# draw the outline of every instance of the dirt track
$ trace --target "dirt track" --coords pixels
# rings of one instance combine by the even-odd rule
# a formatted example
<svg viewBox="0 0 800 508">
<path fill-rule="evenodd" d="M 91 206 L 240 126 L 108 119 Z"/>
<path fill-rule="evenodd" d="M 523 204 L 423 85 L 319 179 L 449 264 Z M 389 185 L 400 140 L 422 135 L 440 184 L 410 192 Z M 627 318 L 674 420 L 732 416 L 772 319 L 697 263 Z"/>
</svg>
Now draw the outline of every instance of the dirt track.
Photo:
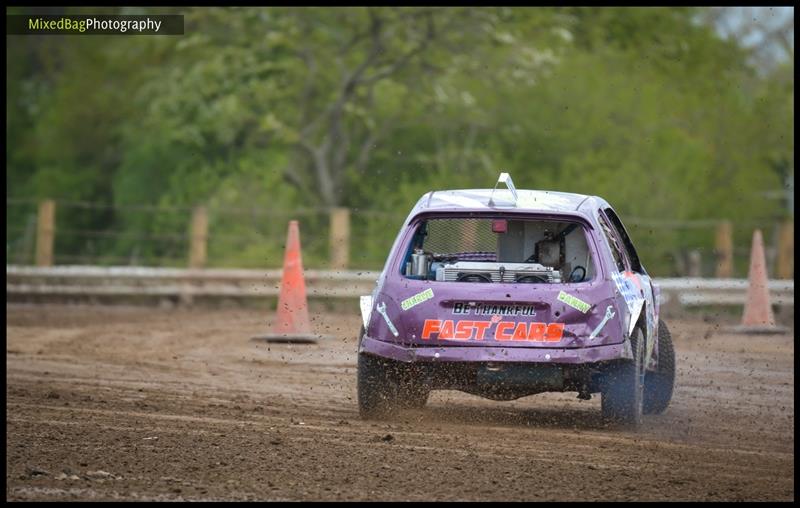
<svg viewBox="0 0 800 508">
<path fill-rule="evenodd" d="M 719 333 L 719 324 L 695 321 L 671 322 L 679 369 L 675 397 L 665 415 L 646 416 L 643 430 L 635 433 L 602 427 L 598 398 L 581 402 L 572 394 L 544 394 L 507 402 L 493 402 L 457 392 L 434 392 L 425 410 L 403 412 L 392 422 L 361 422 L 355 402 L 355 339 L 359 316 L 326 314 L 315 319 L 316 330 L 337 338 L 316 346 L 255 344 L 248 337 L 268 330 L 267 315 L 252 311 L 135 309 L 131 308 L 7 305 L 7 500 L 165 500 L 169 499 L 300 500 L 794 500 L 794 336 L 738 336 Z"/>
</svg>

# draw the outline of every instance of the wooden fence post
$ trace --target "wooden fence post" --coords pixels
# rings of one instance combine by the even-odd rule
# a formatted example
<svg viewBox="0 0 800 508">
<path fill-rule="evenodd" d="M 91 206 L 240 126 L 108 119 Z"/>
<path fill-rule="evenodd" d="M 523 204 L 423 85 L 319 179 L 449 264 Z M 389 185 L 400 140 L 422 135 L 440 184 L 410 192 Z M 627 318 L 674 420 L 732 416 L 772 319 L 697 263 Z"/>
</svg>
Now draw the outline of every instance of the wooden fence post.
<svg viewBox="0 0 800 508">
<path fill-rule="evenodd" d="M 55 202 L 51 200 L 40 201 L 38 212 L 37 240 L 36 245 L 36 266 L 53 266 L 53 249 L 55 230 Z"/>
<path fill-rule="evenodd" d="M 733 236 L 732 225 L 730 221 L 726 220 L 720 222 L 717 227 L 716 234 L 715 250 L 716 260 L 716 278 L 729 278 L 733 277 Z"/>
<path fill-rule="evenodd" d="M 777 274 L 777 278 L 782 279 L 793 279 L 793 259 L 794 249 L 793 226 L 793 219 L 785 221 L 781 224 L 780 229 L 778 245 Z"/>
<path fill-rule="evenodd" d="M 208 225 L 207 207 L 203 206 L 196 206 L 193 211 L 190 238 L 190 251 L 189 268 L 202 268 L 206 265 Z"/>
<path fill-rule="evenodd" d="M 350 224 L 350 212 L 348 208 L 332 208 L 330 212 L 330 265 L 331 269 L 347 269 L 349 262 Z"/>
<path fill-rule="evenodd" d="M 700 250 L 695 249 L 688 252 L 688 277 L 698 278 L 702 276 L 702 260 Z"/>
</svg>

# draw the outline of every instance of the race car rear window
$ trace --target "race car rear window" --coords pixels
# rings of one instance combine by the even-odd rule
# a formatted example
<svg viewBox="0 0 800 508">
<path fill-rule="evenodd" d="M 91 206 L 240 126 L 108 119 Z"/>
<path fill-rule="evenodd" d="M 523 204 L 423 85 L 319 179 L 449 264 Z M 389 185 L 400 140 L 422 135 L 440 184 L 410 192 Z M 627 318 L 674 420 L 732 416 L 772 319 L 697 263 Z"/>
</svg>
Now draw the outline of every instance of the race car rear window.
<svg viewBox="0 0 800 508">
<path fill-rule="evenodd" d="M 401 271 L 408 277 L 446 281 L 471 282 L 518 282 L 520 277 L 531 275 L 521 282 L 581 282 L 592 279 L 595 272 L 583 227 L 578 222 L 528 219 L 468 218 L 436 218 L 427 220 L 418 226 Z"/>
</svg>

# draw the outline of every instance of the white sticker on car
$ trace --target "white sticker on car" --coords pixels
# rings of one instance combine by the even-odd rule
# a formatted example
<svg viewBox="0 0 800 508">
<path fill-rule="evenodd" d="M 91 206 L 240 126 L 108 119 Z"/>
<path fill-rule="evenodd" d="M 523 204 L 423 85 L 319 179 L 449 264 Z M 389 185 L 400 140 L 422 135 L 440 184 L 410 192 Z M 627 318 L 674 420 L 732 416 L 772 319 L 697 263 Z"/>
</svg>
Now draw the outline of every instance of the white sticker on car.
<svg viewBox="0 0 800 508">
<path fill-rule="evenodd" d="M 360 296 L 360 307 L 362 318 L 363 323 L 365 330 L 368 326 L 371 312 L 372 304 L 372 295 L 367 295 L 365 296 Z"/>
<path fill-rule="evenodd" d="M 386 312 L 386 306 L 385 302 L 382 302 L 376 306 L 376 309 L 383 317 L 392 334 L 396 337 L 400 334 Z"/>
<path fill-rule="evenodd" d="M 632 333 L 645 300 L 642 296 L 642 291 L 637 286 L 633 279 L 637 275 L 630 273 L 630 277 L 626 274 L 615 272 L 612 277 L 620 293 L 623 297 L 626 303 L 628 310 L 627 322 L 629 335 Z"/>
<path fill-rule="evenodd" d="M 603 319 L 592 332 L 589 337 L 589 340 L 593 340 L 600 332 L 607 322 L 615 316 L 615 313 L 612 306 L 608 305 Z"/>
</svg>

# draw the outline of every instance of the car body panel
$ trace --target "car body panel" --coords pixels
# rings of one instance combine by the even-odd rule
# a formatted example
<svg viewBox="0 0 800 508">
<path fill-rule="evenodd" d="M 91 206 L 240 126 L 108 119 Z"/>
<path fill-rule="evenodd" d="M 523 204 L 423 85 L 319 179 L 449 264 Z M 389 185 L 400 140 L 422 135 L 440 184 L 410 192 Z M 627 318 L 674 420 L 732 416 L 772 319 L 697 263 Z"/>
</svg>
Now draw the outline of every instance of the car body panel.
<svg viewBox="0 0 800 508">
<path fill-rule="evenodd" d="M 601 210 L 611 207 L 603 198 L 561 192 L 518 190 L 516 203 L 508 190 L 471 189 L 430 192 L 422 196 L 409 214 L 396 238 L 372 295 L 361 301 L 365 332 L 358 351 L 405 362 L 427 361 L 474 362 L 509 361 L 539 363 L 549 362 L 578 363 L 631 359 L 628 339 L 637 323 L 643 324 L 646 341 L 646 361 L 649 369 L 656 366 L 656 338 L 658 318 L 658 289 L 646 273 L 619 269 L 612 256 L 608 241 L 602 237 Z M 595 266 L 594 278 L 588 281 L 545 284 L 447 282 L 407 278 L 401 272 L 401 264 L 406 257 L 414 231 L 422 219 L 466 217 L 530 218 L 579 222 L 583 227 Z"/>
<path fill-rule="evenodd" d="M 526 362 L 579 364 L 632 358 L 631 350 L 627 342 L 582 348 L 536 348 L 478 347 L 443 346 L 422 348 L 416 347 L 406 347 L 399 344 L 374 339 L 367 336 L 363 338 L 360 351 L 402 362 L 426 361 L 437 362 Z"/>
</svg>

